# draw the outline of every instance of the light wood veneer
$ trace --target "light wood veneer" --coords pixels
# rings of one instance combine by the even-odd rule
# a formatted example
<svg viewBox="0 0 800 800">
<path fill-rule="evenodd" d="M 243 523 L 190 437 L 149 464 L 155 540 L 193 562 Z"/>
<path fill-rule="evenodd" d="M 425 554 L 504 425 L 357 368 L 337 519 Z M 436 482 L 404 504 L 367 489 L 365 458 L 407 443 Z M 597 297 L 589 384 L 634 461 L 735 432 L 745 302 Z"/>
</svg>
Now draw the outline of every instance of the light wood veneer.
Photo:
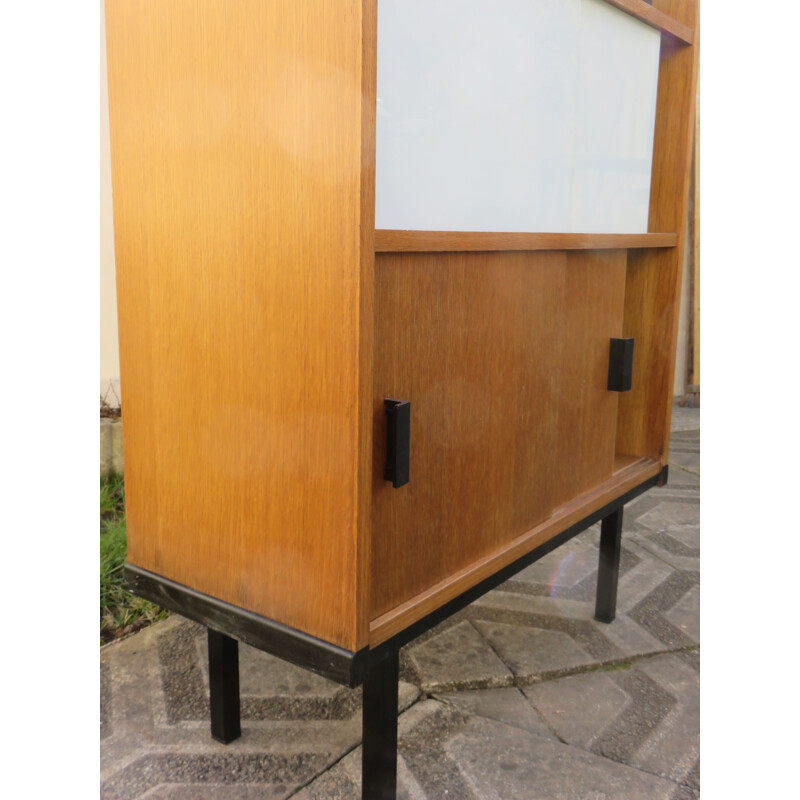
<svg viewBox="0 0 800 800">
<path fill-rule="evenodd" d="M 606 0 L 663 32 L 648 234 L 534 234 L 507 232 L 374 231 L 376 0 L 330 3 L 199 0 L 106 0 L 113 193 L 124 425 L 129 558 L 131 565 L 350 651 L 376 645 L 662 471 L 667 455 L 697 64 L 697 3 L 691 0 Z M 383 478 L 385 396 L 411 401 L 411 483 L 395 491 Z M 634 337 L 633 388 L 622 396 L 607 390 L 609 338 Z"/>
</svg>

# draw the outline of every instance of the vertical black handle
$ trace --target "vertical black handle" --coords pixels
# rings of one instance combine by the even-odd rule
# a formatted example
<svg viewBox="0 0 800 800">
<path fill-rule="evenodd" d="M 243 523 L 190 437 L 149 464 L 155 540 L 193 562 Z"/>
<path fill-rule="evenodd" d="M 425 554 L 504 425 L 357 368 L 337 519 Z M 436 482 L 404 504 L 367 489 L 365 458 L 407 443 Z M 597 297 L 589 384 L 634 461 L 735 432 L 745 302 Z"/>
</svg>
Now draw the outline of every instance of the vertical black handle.
<svg viewBox="0 0 800 800">
<path fill-rule="evenodd" d="M 608 391 L 622 392 L 629 391 L 632 385 L 633 351 L 634 345 L 634 338 L 611 338 L 610 345 L 608 379 Z"/>
<path fill-rule="evenodd" d="M 384 399 L 387 427 L 386 460 L 384 470 L 384 480 L 391 481 L 394 488 L 402 487 L 409 482 L 410 415 L 410 402 L 391 399 Z"/>
</svg>

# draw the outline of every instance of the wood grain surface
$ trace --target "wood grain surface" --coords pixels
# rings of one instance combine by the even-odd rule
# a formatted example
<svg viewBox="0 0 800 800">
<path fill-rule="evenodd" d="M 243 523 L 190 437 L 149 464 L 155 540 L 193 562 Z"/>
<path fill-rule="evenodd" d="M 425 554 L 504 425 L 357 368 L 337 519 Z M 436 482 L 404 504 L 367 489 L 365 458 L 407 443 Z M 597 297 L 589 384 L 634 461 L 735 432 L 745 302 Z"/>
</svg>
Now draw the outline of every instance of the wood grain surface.
<svg viewBox="0 0 800 800">
<path fill-rule="evenodd" d="M 636 18 L 650 26 L 657 29 L 679 41 L 685 44 L 692 44 L 694 40 L 694 25 L 684 22 L 685 17 L 679 11 L 677 16 L 672 16 L 672 11 L 668 12 L 662 9 L 659 3 L 655 1 L 652 5 L 642 0 L 603 0 L 603 1 Z M 679 0 L 679 2 L 686 2 L 686 0 Z M 689 4 L 695 0 L 688 0 Z"/>
<path fill-rule="evenodd" d="M 358 562 L 365 554 L 358 527 L 369 515 L 369 495 L 359 497 L 358 482 L 370 481 L 370 423 L 359 425 L 359 399 L 371 396 L 372 177 L 361 172 L 373 160 L 374 124 L 374 80 L 362 54 L 362 29 L 375 27 L 362 13 L 361 0 L 337 3 L 194 0 L 106 0 L 114 216 L 125 442 L 129 562 L 352 650 L 365 643 L 363 570 Z M 360 329 L 359 314 L 367 313 L 366 329 Z"/>
<path fill-rule="evenodd" d="M 372 567 L 372 617 L 379 616 L 507 544 L 550 516 L 553 510 L 610 477 L 614 468 L 617 394 L 607 392 L 609 338 L 621 334 L 625 275 L 625 251 L 587 252 L 380 254 L 376 257 L 374 407 L 375 420 Z M 385 430 L 382 407 L 385 396 L 411 402 L 410 483 L 396 491 L 382 477 Z"/>
<path fill-rule="evenodd" d="M 699 104 L 699 73 L 696 103 L 696 116 L 693 149 L 691 185 L 692 185 L 691 208 L 692 212 L 691 223 L 691 264 L 692 288 L 691 341 L 692 352 L 690 377 L 689 384 L 700 387 L 700 127 Z"/>
<path fill-rule="evenodd" d="M 377 617 L 370 624 L 370 646 L 375 647 L 486 578 L 547 541 L 659 472 L 661 468 L 659 462 L 649 459 L 635 459 L 628 466 L 617 471 L 608 481 L 582 496 L 575 497 L 571 504 L 558 508 L 543 522 L 492 552 L 409 599 L 400 605 Z"/>
<path fill-rule="evenodd" d="M 367 646 L 369 634 L 370 583 L 372 522 L 371 517 L 373 485 L 372 412 L 373 381 L 374 287 L 376 127 L 377 55 L 377 0 L 361 0 L 362 33 L 361 84 L 360 244 L 360 261 L 358 337 L 358 412 L 356 554 L 356 637 L 357 647 Z"/>
<path fill-rule="evenodd" d="M 379 230 L 375 232 L 375 252 L 532 251 L 536 250 L 607 249 L 656 247 L 674 247 L 678 241 L 676 233 L 617 234 L 478 232 L 419 231 L 409 230 Z"/>
<path fill-rule="evenodd" d="M 636 338 L 635 361 L 632 390 L 620 397 L 617 450 L 621 453 L 657 458 L 666 464 L 668 456 L 683 255 L 686 235 L 688 193 L 692 148 L 699 38 L 696 34 L 694 46 L 687 47 L 668 39 L 662 39 L 655 131 L 649 219 L 649 228 L 654 231 L 669 230 L 678 232 L 678 246 L 669 250 L 629 250 L 625 308 L 624 335 Z M 654 0 L 654 6 L 697 30 L 697 0 Z"/>
<path fill-rule="evenodd" d="M 549 468 L 559 471 L 558 492 L 553 498 L 556 506 L 569 502 L 610 477 L 614 466 L 619 393 L 607 390 L 610 338 L 622 337 L 627 255 L 624 250 L 572 252 L 567 254 L 564 301 L 557 322 L 561 343 L 558 382 L 559 387 L 557 455 Z M 530 479 L 535 483 L 539 477 L 533 474 Z"/>
</svg>

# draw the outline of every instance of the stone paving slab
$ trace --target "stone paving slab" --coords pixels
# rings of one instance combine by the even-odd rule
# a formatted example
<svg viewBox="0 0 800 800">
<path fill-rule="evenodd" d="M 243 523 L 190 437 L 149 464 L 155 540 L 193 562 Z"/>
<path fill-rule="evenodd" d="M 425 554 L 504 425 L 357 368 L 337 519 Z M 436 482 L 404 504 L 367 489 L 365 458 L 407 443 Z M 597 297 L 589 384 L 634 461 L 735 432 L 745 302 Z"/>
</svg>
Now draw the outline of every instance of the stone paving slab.
<svg viewBox="0 0 800 800">
<path fill-rule="evenodd" d="M 593 620 L 599 529 L 596 525 L 401 650 L 399 797 L 405 800 L 517 800 L 610 800 L 688 800 L 699 797 L 699 409 L 674 409 L 669 485 L 636 498 L 625 510 L 617 619 L 608 626 Z M 225 747 L 209 738 L 206 638 L 203 627 L 174 615 L 101 651 L 101 797 L 110 800 L 246 800 L 293 797 L 302 800 L 360 800 L 361 695 L 241 644 L 242 738 Z"/>
<path fill-rule="evenodd" d="M 513 679 L 510 669 L 500 658 L 493 647 L 469 621 L 461 621 L 409 649 L 409 655 L 420 678 L 420 686 L 425 691 L 462 688 L 467 687 L 510 685 Z M 457 659 L 452 658 L 457 653 Z"/>
<path fill-rule="evenodd" d="M 557 739 L 556 735 L 533 705 L 518 687 L 443 693 L 432 696 L 437 700 L 447 703 L 458 709 L 467 716 L 479 716 L 530 732 L 549 739 Z"/>
<path fill-rule="evenodd" d="M 471 718 L 465 729 L 448 742 L 447 751 L 450 758 L 459 764 L 463 775 L 474 796 L 491 800 L 529 800 L 533 797 L 564 800 L 580 800 L 622 797 L 632 800 L 668 800 L 675 793 L 675 785 L 644 771 L 633 769 L 582 750 L 478 718 Z"/>
</svg>

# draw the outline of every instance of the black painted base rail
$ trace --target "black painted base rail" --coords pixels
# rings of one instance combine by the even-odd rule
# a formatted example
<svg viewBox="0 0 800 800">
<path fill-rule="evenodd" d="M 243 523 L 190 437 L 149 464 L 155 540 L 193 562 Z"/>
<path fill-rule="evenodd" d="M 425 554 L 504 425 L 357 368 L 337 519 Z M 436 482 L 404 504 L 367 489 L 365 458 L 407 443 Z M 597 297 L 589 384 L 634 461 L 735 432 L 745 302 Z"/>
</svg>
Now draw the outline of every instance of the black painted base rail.
<svg viewBox="0 0 800 800">
<path fill-rule="evenodd" d="M 124 586 L 131 592 L 161 606 L 252 646 L 270 653 L 336 682 L 353 688 L 363 682 L 368 649 L 352 652 L 262 616 L 212 597 L 127 563 L 124 570 Z"/>
<path fill-rule="evenodd" d="M 130 591 L 208 626 L 211 723 L 212 737 L 226 744 L 241 736 L 237 639 L 350 687 L 364 683 L 363 697 L 362 800 L 396 800 L 396 781 L 399 650 L 404 645 L 595 523 L 601 520 L 601 533 L 595 618 L 608 624 L 615 618 L 624 504 L 653 486 L 667 484 L 667 467 L 661 472 L 470 589 L 376 648 L 351 652 L 278 623 L 198 592 L 131 565 L 125 566 L 125 585 Z"/>
</svg>

